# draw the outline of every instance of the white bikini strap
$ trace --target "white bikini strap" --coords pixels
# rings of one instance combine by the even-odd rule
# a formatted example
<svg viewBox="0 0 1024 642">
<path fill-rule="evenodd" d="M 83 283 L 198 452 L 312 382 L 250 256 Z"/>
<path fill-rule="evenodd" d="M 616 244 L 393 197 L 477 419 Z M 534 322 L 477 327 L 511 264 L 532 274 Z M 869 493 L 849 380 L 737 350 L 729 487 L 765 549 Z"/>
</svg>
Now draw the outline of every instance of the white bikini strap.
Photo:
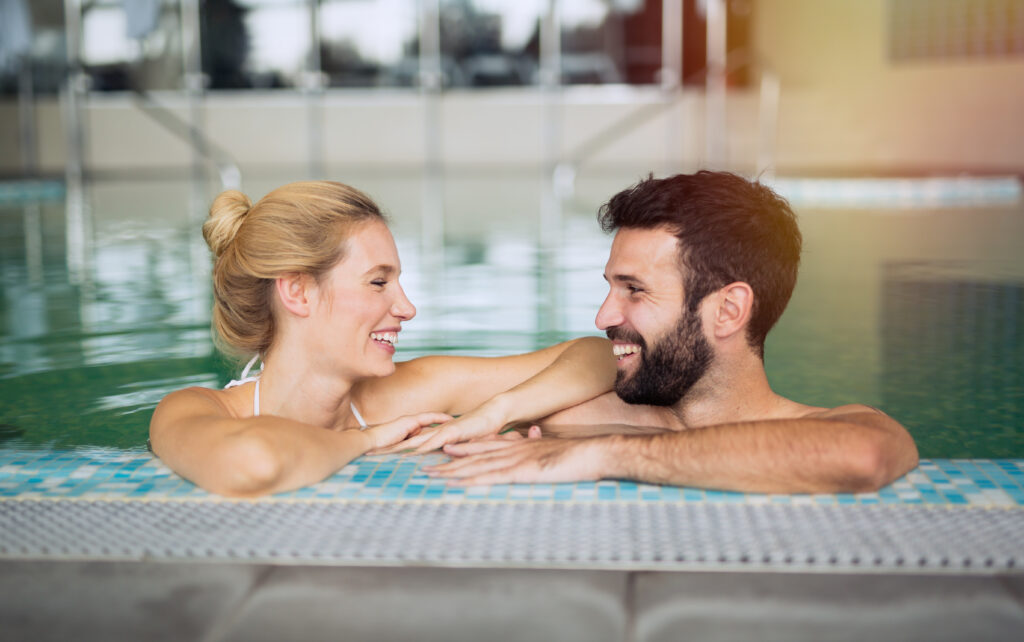
<svg viewBox="0 0 1024 642">
<path fill-rule="evenodd" d="M 239 379 L 230 381 L 224 388 L 227 389 L 247 383 L 251 381 L 255 381 L 253 408 L 253 416 L 260 416 L 260 378 L 265 364 L 261 363 L 259 372 L 253 376 L 248 375 L 258 359 L 260 359 L 260 355 L 256 354 L 246 365 L 241 374 Z"/>
<path fill-rule="evenodd" d="M 258 353 L 250 360 L 243 370 L 238 380 L 231 380 L 224 388 L 226 389 L 241 385 L 248 382 L 257 380 L 262 372 L 264 364 L 261 363 L 259 372 L 255 375 L 249 376 L 251 370 L 256 361 L 261 357 Z"/>
<path fill-rule="evenodd" d="M 349 405 L 354 416 L 358 422 L 361 430 L 365 430 L 368 426 L 353 402 Z"/>
<path fill-rule="evenodd" d="M 260 355 L 256 354 L 247 364 L 244 368 L 240 376 L 240 379 L 245 379 L 256 362 L 259 359 Z M 261 365 L 261 372 L 262 370 L 262 363 Z"/>
</svg>

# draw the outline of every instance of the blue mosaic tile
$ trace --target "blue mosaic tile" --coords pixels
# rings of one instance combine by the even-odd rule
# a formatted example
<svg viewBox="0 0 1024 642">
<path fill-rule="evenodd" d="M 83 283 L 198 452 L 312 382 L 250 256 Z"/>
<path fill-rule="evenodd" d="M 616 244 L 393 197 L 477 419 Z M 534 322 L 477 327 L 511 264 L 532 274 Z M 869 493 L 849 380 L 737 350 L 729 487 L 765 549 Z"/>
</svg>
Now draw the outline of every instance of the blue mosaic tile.
<svg viewBox="0 0 1024 642">
<path fill-rule="evenodd" d="M 444 480 L 432 478 L 421 471 L 423 466 L 444 461 L 444 455 L 434 454 L 419 457 L 399 456 L 361 457 L 319 484 L 273 496 L 269 500 L 390 500 L 442 502 L 482 501 L 493 502 L 621 502 L 633 503 L 666 502 L 843 505 L 893 504 L 975 506 L 1024 506 L 1024 460 L 923 460 L 918 468 L 876 493 L 797 495 L 771 495 L 644 484 L 630 481 L 610 481 L 528 485 L 510 484 L 466 488 L 447 485 Z M 41 498 L 114 499 L 141 501 L 174 498 L 217 499 L 167 469 L 160 461 L 145 453 L 82 453 L 71 451 L 0 451 L 0 498 Z"/>
</svg>

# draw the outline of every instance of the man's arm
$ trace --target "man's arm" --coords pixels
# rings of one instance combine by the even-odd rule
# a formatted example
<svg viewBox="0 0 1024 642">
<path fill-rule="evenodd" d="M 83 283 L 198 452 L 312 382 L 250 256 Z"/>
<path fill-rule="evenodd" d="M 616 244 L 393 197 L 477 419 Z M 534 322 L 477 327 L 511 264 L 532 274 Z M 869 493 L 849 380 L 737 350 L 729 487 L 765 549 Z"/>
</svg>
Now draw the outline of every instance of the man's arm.
<svg viewBox="0 0 1024 642">
<path fill-rule="evenodd" d="M 511 482 L 553 482 L 615 478 L 635 479 L 646 482 L 753 492 L 864 492 L 877 490 L 917 466 L 917 451 L 912 439 L 903 427 L 879 411 L 863 406 L 845 406 L 805 417 L 726 424 L 652 435 L 622 435 L 572 440 L 539 439 L 515 442 L 450 445 L 444 450 L 455 456 L 469 455 L 432 469 L 436 475 L 458 478 L 465 485 Z"/>
</svg>

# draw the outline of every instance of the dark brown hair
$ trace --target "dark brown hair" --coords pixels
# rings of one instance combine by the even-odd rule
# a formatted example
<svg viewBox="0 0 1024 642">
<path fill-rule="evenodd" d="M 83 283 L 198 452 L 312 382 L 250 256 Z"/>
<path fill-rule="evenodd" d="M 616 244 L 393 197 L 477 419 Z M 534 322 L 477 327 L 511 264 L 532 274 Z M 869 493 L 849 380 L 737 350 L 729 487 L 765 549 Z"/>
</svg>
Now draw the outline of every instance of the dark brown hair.
<svg viewBox="0 0 1024 642">
<path fill-rule="evenodd" d="M 747 332 L 748 343 L 763 357 L 765 336 L 782 315 L 796 284 L 802 240 L 795 216 L 787 202 L 766 186 L 727 172 L 701 171 L 695 174 L 683 174 L 661 179 L 651 176 L 612 197 L 599 211 L 599 221 L 606 233 L 622 228 L 650 229 L 664 227 L 678 238 L 687 308 L 692 314 L 706 296 L 732 282 L 741 281 L 750 285 L 754 293 L 753 309 Z"/>
</svg>

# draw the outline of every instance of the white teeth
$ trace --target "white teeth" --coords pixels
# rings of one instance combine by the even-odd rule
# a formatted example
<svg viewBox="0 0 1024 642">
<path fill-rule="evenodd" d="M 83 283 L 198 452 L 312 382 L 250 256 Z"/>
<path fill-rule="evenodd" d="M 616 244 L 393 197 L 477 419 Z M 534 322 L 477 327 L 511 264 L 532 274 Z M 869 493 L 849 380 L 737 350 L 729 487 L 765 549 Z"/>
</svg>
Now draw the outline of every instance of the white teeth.
<svg viewBox="0 0 1024 642">
<path fill-rule="evenodd" d="M 638 353 L 641 351 L 641 346 L 634 344 L 613 344 L 613 352 L 614 356 L 621 357 L 629 354 Z"/>
<path fill-rule="evenodd" d="M 370 336 L 371 339 L 388 343 L 394 346 L 397 342 L 397 333 L 381 333 L 371 332 Z"/>
</svg>

